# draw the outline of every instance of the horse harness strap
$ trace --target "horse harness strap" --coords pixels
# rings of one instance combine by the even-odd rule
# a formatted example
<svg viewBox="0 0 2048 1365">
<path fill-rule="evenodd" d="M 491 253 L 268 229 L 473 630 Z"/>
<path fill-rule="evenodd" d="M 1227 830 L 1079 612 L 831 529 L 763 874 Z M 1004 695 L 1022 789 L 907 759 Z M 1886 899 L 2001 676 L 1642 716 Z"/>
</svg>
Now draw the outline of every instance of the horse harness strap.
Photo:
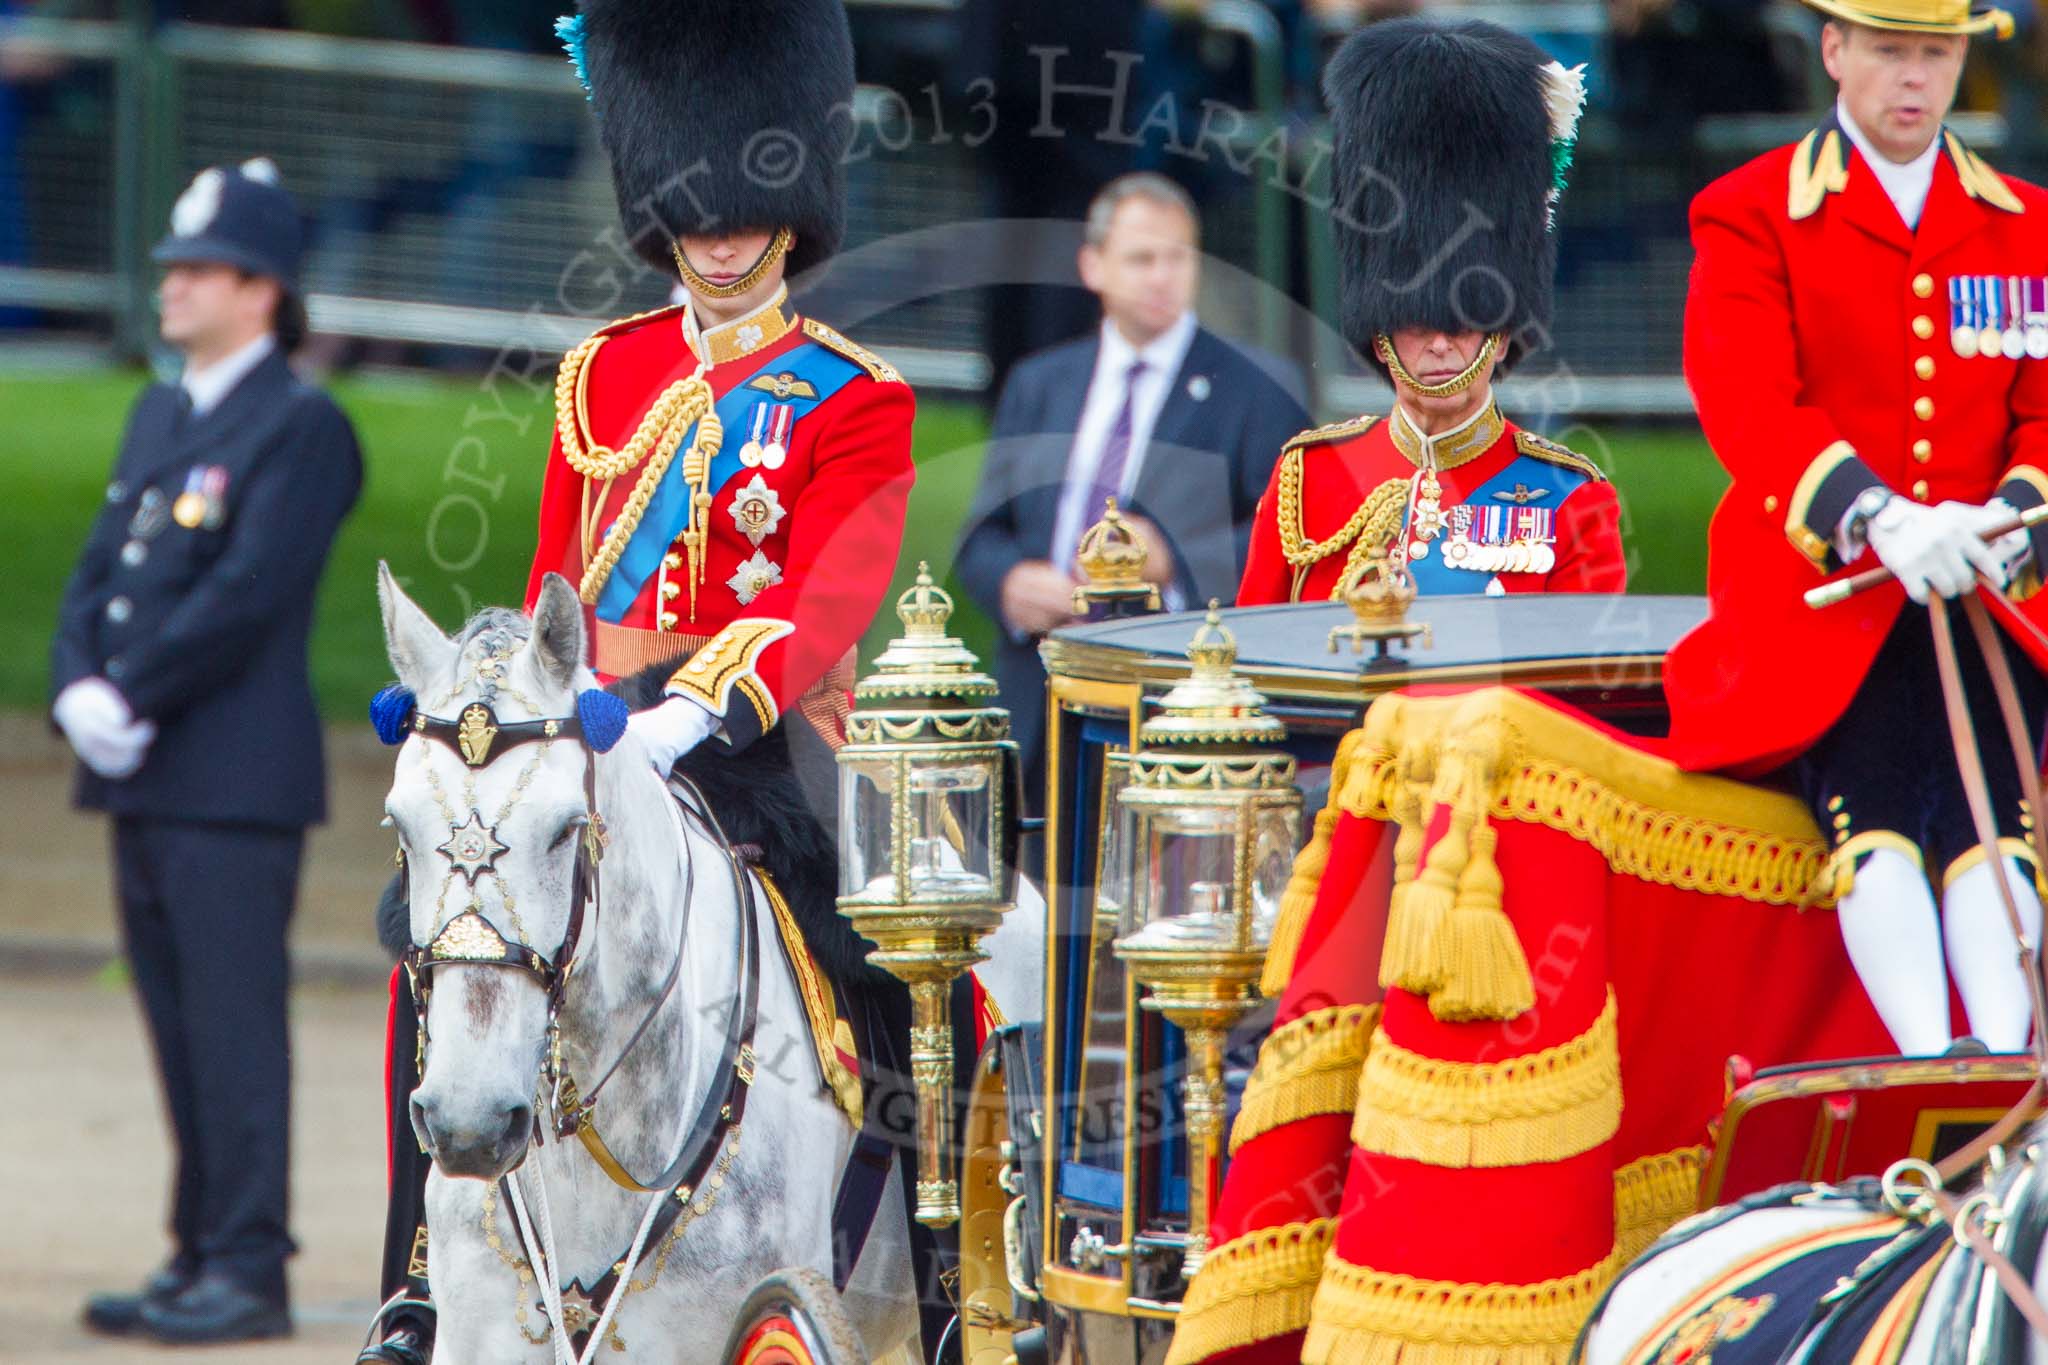
<svg viewBox="0 0 2048 1365">
<path fill-rule="evenodd" d="M 565 1106 L 557 1130 L 560 1137 L 576 1136 L 606 1175 L 622 1188 L 643 1193 L 677 1192 L 678 1197 L 664 1212 L 650 1241 L 658 1239 L 716 1159 L 730 1132 L 741 1124 L 756 1070 L 754 1043 L 757 1029 L 760 980 L 759 914 L 753 879 L 738 858 L 731 859 L 741 913 L 736 933 L 742 991 L 731 1013 L 712 1088 L 708 1091 L 675 1160 L 659 1175 L 645 1182 L 634 1177 L 607 1147 L 595 1124 L 593 1110 L 598 1091 L 616 1070 L 617 1063 L 580 1103 L 575 1101 L 573 1087 L 564 1081 Z M 677 972 L 673 967 L 668 981 L 671 990 Z M 627 1046 L 638 1041 L 646 1021 Z"/>
</svg>

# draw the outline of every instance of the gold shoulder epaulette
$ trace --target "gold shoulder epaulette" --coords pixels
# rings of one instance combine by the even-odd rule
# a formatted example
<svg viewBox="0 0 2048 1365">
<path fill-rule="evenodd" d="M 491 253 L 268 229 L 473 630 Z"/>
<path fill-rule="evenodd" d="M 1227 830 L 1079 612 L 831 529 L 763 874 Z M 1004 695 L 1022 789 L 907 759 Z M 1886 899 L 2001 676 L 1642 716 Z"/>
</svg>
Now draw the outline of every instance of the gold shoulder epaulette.
<svg viewBox="0 0 2048 1365">
<path fill-rule="evenodd" d="M 844 336 L 829 326 L 815 319 L 806 317 L 803 321 L 803 330 L 807 336 L 857 364 L 875 380 L 885 383 L 902 383 L 902 377 L 894 367 L 873 352 Z"/>
<path fill-rule="evenodd" d="M 1379 420 L 1378 416 L 1367 414 L 1303 431 L 1288 440 L 1283 446 L 1282 455 L 1311 446 L 1332 442 L 1363 434 Z"/>
<path fill-rule="evenodd" d="M 1606 477 L 1602 470 L 1590 459 L 1554 441 L 1527 430 L 1517 430 L 1515 437 L 1517 449 L 1520 454 L 1578 471 L 1597 481 L 1604 481 Z"/>
<path fill-rule="evenodd" d="M 1789 171 L 1788 216 L 1795 221 L 1805 219 L 1817 211 L 1828 194 L 1845 190 L 1847 183 L 1847 163 L 1843 135 L 1837 128 L 1829 128 L 1810 131 L 1793 150 Z"/>
<path fill-rule="evenodd" d="M 596 337 L 612 336 L 632 329 L 644 323 L 682 313 L 686 305 L 677 303 L 614 320 L 597 329 L 592 335 Z"/>
<path fill-rule="evenodd" d="M 2024 212 L 2024 205 L 1999 173 L 1968 147 L 1952 132 L 1944 130 L 1944 138 L 1960 183 L 1969 196 L 2011 213 L 2020 214 Z"/>
</svg>

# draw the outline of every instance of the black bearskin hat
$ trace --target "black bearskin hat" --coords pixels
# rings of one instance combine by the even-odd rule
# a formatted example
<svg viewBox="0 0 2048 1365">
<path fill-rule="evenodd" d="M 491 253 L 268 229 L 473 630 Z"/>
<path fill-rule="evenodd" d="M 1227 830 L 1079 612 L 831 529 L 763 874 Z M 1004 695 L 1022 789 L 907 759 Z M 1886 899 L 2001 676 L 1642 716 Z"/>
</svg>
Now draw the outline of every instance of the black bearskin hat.
<svg viewBox="0 0 2048 1365">
<path fill-rule="evenodd" d="M 672 273 L 671 241 L 681 235 L 788 226 L 797 234 L 787 268 L 794 275 L 833 256 L 841 241 L 844 220 L 842 158 L 850 131 L 855 62 L 843 0 L 578 0 L 578 14 L 559 28 L 595 105 L 627 234 L 643 258 Z"/>
<path fill-rule="evenodd" d="M 1375 23 L 1350 37 L 1329 62 L 1322 83 L 1334 120 L 1333 213 L 1342 291 L 1342 329 L 1347 339 L 1377 365 L 1373 337 L 1407 327 L 1506 333 L 1501 372 L 1521 355 L 1530 325 L 1546 330 L 1551 319 L 1556 250 L 1549 224 L 1553 179 L 1552 120 L 1542 71 L 1556 64 L 1533 41 L 1481 20 L 1446 23 L 1404 17 Z"/>
</svg>

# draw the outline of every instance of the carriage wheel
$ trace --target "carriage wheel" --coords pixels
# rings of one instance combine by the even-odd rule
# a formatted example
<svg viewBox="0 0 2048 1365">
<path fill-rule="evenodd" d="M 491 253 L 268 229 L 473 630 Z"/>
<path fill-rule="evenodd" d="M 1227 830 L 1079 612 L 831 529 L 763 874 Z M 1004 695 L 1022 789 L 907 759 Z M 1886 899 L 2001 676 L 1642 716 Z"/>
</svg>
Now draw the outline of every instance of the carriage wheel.
<svg viewBox="0 0 2048 1365">
<path fill-rule="evenodd" d="M 828 1278 L 810 1269 L 790 1268 L 775 1272 L 759 1282 L 742 1307 L 721 1358 L 730 1365 L 869 1365 L 870 1357 Z"/>
</svg>

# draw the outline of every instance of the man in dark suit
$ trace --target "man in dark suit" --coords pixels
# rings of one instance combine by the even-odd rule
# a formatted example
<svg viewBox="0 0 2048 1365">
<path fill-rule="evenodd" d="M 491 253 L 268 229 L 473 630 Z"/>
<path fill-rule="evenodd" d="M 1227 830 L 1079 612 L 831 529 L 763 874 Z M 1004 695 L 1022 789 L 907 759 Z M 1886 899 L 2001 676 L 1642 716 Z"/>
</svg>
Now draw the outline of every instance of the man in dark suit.
<svg viewBox="0 0 2048 1365">
<path fill-rule="evenodd" d="M 82 760 L 76 803 L 112 814 L 115 881 L 134 980 L 155 1049 L 177 1151 L 169 1260 L 137 1293 L 98 1295 L 84 1315 L 93 1330 L 205 1344 L 286 1335 L 288 1079 L 286 928 L 295 902 L 304 827 L 324 817 L 322 738 L 306 667 L 315 591 L 335 532 L 360 492 L 360 453 L 349 422 L 327 396 L 296 381 L 285 358 L 305 328 L 295 284 L 304 227 L 267 160 L 205 170 L 179 198 L 154 259 L 168 266 L 161 295 L 161 334 L 187 361 L 180 383 L 148 387 L 134 409 L 99 513 L 65 593 L 52 653 L 52 715 Z"/>
<path fill-rule="evenodd" d="M 1002 627 L 995 672 L 1026 764 L 1027 798 L 1035 807 L 1043 764 L 1044 676 L 1036 645 L 1045 632 L 1071 621 L 1075 545 L 1113 495 L 1152 548 L 1146 571 L 1172 608 L 1234 597 L 1259 496 L 1286 440 L 1307 425 L 1298 376 L 1283 361 L 1253 357 L 1199 326 L 1192 310 L 1199 269 L 1198 222 L 1193 203 L 1179 186 L 1157 174 L 1137 173 L 1109 182 L 1090 207 L 1079 263 L 1082 280 L 1102 301 L 1099 332 L 1035 354 L 1016 365 L 1002 391 L 978 490 L 956 566 L 962 586 Z"/>
</svg>

